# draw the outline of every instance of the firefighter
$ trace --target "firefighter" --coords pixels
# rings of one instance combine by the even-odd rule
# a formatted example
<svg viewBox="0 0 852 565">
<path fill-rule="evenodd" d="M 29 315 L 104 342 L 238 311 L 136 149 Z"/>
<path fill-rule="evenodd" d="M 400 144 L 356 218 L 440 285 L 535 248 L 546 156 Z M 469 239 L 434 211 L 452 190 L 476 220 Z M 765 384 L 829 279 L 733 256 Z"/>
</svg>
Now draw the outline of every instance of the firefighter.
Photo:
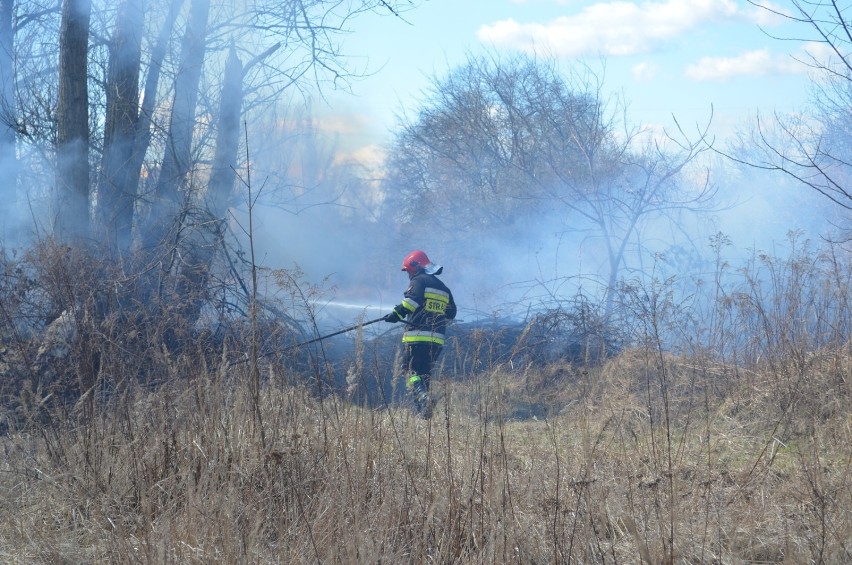
<svg viewBox="0 0 852 565">
<path fill-rule="evenodd" d="M 429 420 L 432 410 L 430 387 L 431 373 L 443 348 L 448 321 L 455 318 L 457 309 L 450 289 L 436 276 L 442 273 L 443 267 L 432 263 L 423 251 L 416 250 L 406 256 L 402 264 L 402 271 L 408 272 L 409 284 L 400 303 L 383 320 L 392 324 L 405 320 L 406 328 L 402 338 L 404 348 L 402 366 L 408 392 L 412 396 L 415 408 L 421 417 Z"/>
</svg>

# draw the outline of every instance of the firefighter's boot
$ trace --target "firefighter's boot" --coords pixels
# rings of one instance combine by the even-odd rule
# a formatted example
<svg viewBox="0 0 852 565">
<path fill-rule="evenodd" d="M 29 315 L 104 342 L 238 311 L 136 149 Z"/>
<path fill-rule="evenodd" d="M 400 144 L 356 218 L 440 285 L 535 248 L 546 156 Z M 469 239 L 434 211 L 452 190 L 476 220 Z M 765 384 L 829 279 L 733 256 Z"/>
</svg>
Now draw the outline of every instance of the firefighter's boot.
<svg viewBox="0 0 852 565">
<path fill-rule="evenodd" d="M 411 375 L 407 382 L 407 387 L 412 397 L 416 412 L 424 419 L 430 419 L 432 415 L 432 408 L 429 393 L 421 377 L 417 375 Z"/>
</svg>

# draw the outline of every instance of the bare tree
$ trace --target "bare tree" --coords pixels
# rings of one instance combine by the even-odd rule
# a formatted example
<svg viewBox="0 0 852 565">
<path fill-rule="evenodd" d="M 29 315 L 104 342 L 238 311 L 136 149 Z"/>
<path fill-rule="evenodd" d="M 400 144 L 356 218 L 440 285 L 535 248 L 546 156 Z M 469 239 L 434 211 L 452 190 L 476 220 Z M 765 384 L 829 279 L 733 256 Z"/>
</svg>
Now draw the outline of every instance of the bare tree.
<svg viewBox="0 0 852 565">
<path fill-rule="evenodd" d="M 71 245 L 87 238 L 92 227 L 97 241 L 108 244 L 110 256 L 132 256 L 133 288 L 147 297 L 167 289 L 176 302 L 201 300 L 214 253 L 222 247 L 228 209 L 237 199 L 235 172 L 241 166 L 240 127 L 286 99 L 297 105 L 327 88 L 347 88 L 361 71 L 352 69 L 341 47 L 352 18 L 366 13 L 385 14 L 399 21 L 403 9 L 416 7 L 412 0 L 360 0 L 352 3 L 318 0 L 212 3 L 208 0 L 123 0 L 118 3 L 95 0 L 66 0 L 61 4 L 29 1 L 17 3 L 2 2 L 0 13 L 10 27 L 0 26 L 0 39 L 11 45 L 0 59 L 0 77 L 17 88 L 3 100 L 3 116 L 12 146 L 2 149 L 13 156 L 15 143 L 26 168 L 28 201 L 37 205 L 39 190 L 52 191 L 56 235 Z M 175 28 L 182 30 L 183 39 L 173 37 Z"/>
<path fill-rule="evenodd" d="M 194 193 L 188 193 L 182 203 L 180 216 L 172 221 L 173 232 L 186 234 L 169 244 L 182 249 L 176 291 L 187 303 L 186 316 L 191 320 L 200 313 L 205 289 L 214 255 L 223 245 L 228 209 L 235 201 L 234 183 L 237 169 L 241 118 L 249 108 L 267 105 L 287 90 L 303 88 L 306 81 L 322 91 L 324 81 L 330 76 L 333 84 L 342 87 L 352 78 L 343 60 L 336 37 L 345 32 L 347 21 L 356 15 L 377 10 L 398 14 L 391 2 L 368 0 L 344 5 L 337 2 L 313 1 L 292 4 L 258 3 L 247 13 L 211 27 L 208 42 L 216 44 L 218 35 L 224 30 L 231 38 L 222 77 L 218 109 L 213 115 L 215 130 L 213 153 L 206 187 Z M 245 65 L 240 59 L 238 46 L 244 29 L 260 29 L 271 41 L 259 52 L 256 44 L 241 49 L 249 56 Z M 165 159 L 158 186 L 159 195 L 167 168 Z M 149 235 L 143 243 L 151 247 L 156 241 Z M 175 144 L 170 126 L 169 144 Z M 161 217 L 168 222 L 170 214 Z"/>
<path fill-rule="evenodd" d="M 671 219 L 674 212 L 707 207 L 712 193 L 706 174 L 695 190 L 682 173 L 705 149 L 700 142 L 657 140 L 639 136 L 637 131 L 621 131 L 595 76 L 582 73 L 565 77 L 552 62 L 525 55 L 503 60 L 473 59 L 442 81 L 436 80 L 421 111 L 404 128 L 389 159 L 389 193 L 398 195 L 390 200 L 390 213 L 403 223 L 425 224 L 469 238 L 471 233 L 493 238 L 512 237 L 514 227 L 545 222 L 561 215 L 565 229 L 578 233 L 606 257 L 604 278 L 606 287 L 612 289 L 627 267 L 627 249 L 642 250 L 644 229 L 650 220 Z"/>
<path fill-rule="evenodd" d="M 792 12 L 782 10 L 770 4 L 748 0 L 757 7 L 769 11 L 800 26 L 803 35 L 793 38 L 775 38 L 786 41 L 812 42 L 824 47 L 831 57 L 824 59 L 814 53 L 799 60 L 810 67 L 814 75 L 813 101 L 815 112 L 811 115 L 783 116 L 776 113 L 770 120 L 759 118 L 749 138 L 741 140 L 729 156 L 741 163 L 759 168 L 783 173 L 822 195 L 844 210 L 852 210 L 852 161 L 849 150 L 852 145 L 852 43 L 852 22 L 848 19 L 845 6 L 833 0 L 791 0 Z"/>
<path fill-rule="evenodd" d="M 0 0 L 0 167 L 4 175 L 4 181 L 0 190 L 0 201 L 7 203 L 15 201 L 16 197 L 17 171 L 16 142 L 17 113 L 14 98 L 14 68 L 13 64 L 14 52 L 13 13 L 14 0 Z M 3 206 L 0 215 L 0 230 L 6 227 L 6 211 L 9 206 Z"/>
<path fill-rule="evenodd" d="M 128 251 L 131 240 L 131 232 L 136 194 L 136 179 L 140 169 L 134 167 L 134 158 L 139 99 L 139 80 L 143 31 L 144 27 L 143 6 L 141 0 L 124 0 L 120 5 L 110 46 L 110 56 L 106 88 L 106 109 L 103 151 L 97 186 L 97 229 L 104 235 L 112 254 Z"/>
<path fill-rule="evenodd" d="M 90 220 L 89 215 L 89 118 L 87 62 L 91 0 L 64 0 L 60 36 L 60 52 L 57 115 L 57 232 L 61 240 L 78 242 L 88 236 Z"/>
<path fill-rule="evenodd" d="M 134 173 L 128 179 L 126 194 L 135 196 L 133 225 L 138 225 L 140 220 L 137 215 L 140 209 L 138 204 L 140 180 L 142 176 L 143 163 L 151 141 L 155 110 L 157 106 L 164 61 L 167 56 L 172 31 L 180 9 L 185 0 L 170 0 L 157 36 L 153 43 L 147 64 L 147 72 L 137 119 L 133 134 L 133 149 L 127 170 Z"/>
<path fill-rule="evenodd" d="M 195 319 L 199 314 L 204 301 L 203 292 L 207 285 L 210 268 L 214 255 L 224 244 L 224 236 L 226 229 L 226 214 L 231 201 L 236 175 L 237 152 L 239 148 L 239 128 L 243 97 L 242 82 L 245 67 L 232 47 L 225 69 L 218 116 L 219 120 L 214 158 L 204 205 L 194 212 L 195 222 L 183 254 L 183 259 L 178 286 L 178 294 L 184 298 L 186 319 Z"/>
<path fill-rule="evenodd" d="M 192 166 L 191 160 L 192 141 L 199 87 L 206 48 L 206 37 L 210 6 L 210 0 L 192 0 L 187 24 L 181 46 L 181 59 L 177 73 L 165 151 L 147 220 L 142 231 L 142 244 L 144 248 L 151 249 L 161 244 L 168 233 L 176 234 L 181 223 L 178 214 L 184 207 L 181 201 L 186 201 L 188 195 L 182 191 Z"/>
<path fill-rule="evenodd" d="M 52 160 L 52 151 L 56 144 L 57 74 L 56 64 L 59 57 L 58 44 L 55 40 L 45 42 L 44 38 L 57 38 L 60 34 L 61 16 L 62 12 L 60 3 L 43 6 L 12 1 L 13 9 L 10 38 L 12 51 L 9 55 L 11 78 L 6 87 L 11 89 L 12 99 L 4 109 L 4 123 L 14 126 L 19 153 L 27 153 L 23 149 L 28 146 L 45 155 L 50 151 Z"/>
</svg>

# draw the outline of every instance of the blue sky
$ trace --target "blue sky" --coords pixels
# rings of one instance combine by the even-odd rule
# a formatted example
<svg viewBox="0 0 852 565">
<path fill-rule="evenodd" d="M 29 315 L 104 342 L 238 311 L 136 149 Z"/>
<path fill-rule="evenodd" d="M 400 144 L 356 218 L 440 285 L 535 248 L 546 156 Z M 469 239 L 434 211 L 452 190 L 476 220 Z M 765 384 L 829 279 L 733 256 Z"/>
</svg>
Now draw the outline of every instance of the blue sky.
<svg viewBox="0 0 852 565">
<path fill-rule="evenodd" d="M 629 105 L 628 118 L 634 124 L 672 128 L 674 116 L 686 129 L 706 122 L 713 107 L 713 133 L 724 138 L 757 114 L 798 111 L 806 105 L 809 83 L 808 68 L 794 59 L 821 53 L 818 45 L 800 41 L 785 41 L 769 37 L 800 38 L 810 32 L 744 0 L 646 0 L 642 1 L 534 0 L 426 0 L 401 18 L 368 16 L 355 21 L 352 35 L 345 39 L 344 49 L 360 69 L 371 69 L 374 74 L 353 84 L 353 95 L 330 95 L 331 110 L 347 125 L 349 143 L 360 145 L 385 141 L 396 122 L 394 116 L 404 109 L 414 112 L 431 75 L 443 76 L 448 70 L 464 62 L 468 54 L 529 50 L 556 55 L 563 66 L 584 62 L 603 75 L 605 93 L 622 95 Z M 792 13 L 790 2 L 762 2 L 774 11 Z"/>
</svg>

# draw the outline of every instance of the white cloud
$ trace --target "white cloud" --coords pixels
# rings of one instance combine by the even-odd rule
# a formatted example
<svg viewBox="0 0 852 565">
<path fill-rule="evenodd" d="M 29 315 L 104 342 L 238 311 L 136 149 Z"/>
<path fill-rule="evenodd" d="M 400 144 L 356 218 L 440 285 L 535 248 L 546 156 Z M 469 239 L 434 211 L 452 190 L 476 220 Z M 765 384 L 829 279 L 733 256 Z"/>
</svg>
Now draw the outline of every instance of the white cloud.
<svg viewBox="0 0 852 565">
<path fill-rule="evenodd" d="M 480 27 L 477 34 L 482 42 L 525 50 L 537 49 L 568 57 L 588 55 L 618 56 L 650 52 L 660 44 L 681 36 L 709 22 L 720 21 L 756 21 L 767 16 L 758 8 L 746 9 L 733 0 L 672 0 L 650 1 L 642 2 L 620 1 L 602 2 L 588 6 L 575 15 L 560 17 L 546 23 L 522 23 L 510 18 Z"/>
<path fill-rule="evenodd" d="M 634 79 L 639 82 L 646 82 L 651 80 L 657 74 L 658 66 L 652 63 L 642 62 L 632 67 L 631 72 Z"/>
<path fill-rule="evenodd" d="M 802 47 L 803 54 L 796 56 L 801 60 L 810 64 L 825 65 L 829 65 L 833 61 L 837 61 L 838 57 L 835 51 L 827 43 L 809 42 Z"/>
<path fill-rule="evenodd" d="M 737 57 L 704 57 L 697 62 L 687 67 L 685 73 L 688 78 L 697 81 L 725 81 L 735 77 L 744 75 L 759 76 L 770 74 L 802 74 L 806 72 L 806 67 L 786 55 L 781 56 L 773 55 L 766 49 L 745 52 Z"/>
</svg>

